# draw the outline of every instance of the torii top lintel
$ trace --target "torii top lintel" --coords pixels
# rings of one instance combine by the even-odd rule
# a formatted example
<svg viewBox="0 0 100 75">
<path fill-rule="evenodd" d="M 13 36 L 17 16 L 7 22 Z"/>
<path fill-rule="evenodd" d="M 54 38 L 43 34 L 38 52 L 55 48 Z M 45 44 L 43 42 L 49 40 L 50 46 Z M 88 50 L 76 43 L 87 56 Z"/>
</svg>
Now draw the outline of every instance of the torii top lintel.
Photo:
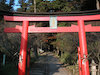
<svg viewBox="0 0 100 75">
<path fill-rule="evenodd" d="M 8 21 L 49 21 L 50 20 L 50 16 L 37 16 L 29 17 L 15 16 L 4 16 L 4 19 Z M 75 21 L 82 20 L 86 21 L 91 20 L 100 20 L 100 15 L 89 15 L 87 16 L 57 16 L 57 21 Z"/>
<path fill-rule="evenodd" d="M 35 27 L 35 25 L 31 26 L 29 26 L 28 29 L 28 33 L 52 33 L 67 32 L 79 32 L 79 27 L 77 25 L 73 25 L 70 27 L 57 27 L 57 29 L 50 29 L 50 27 Z M 50 16 L 37 16 L 29 17 L 15 16 L 4 16 L 4 20 L 9 21 L 50 21 Z M 89 15 L 87 16 L 57 16 L 57 21 L 78 21 L 82 20 L 83 21 L 96 20 L 100 20 L 100 15 Z M 18 25 L 14 28 L 6 28 L 5 27 L 4 32 L 11 33 L 17 33 L 22 32 L 22 26 L 18 26 Z M 100 26 L 91 26 L 91 24 L 87 25 L 85 27 L 85 32 L 100 32 Z"/>
</svg>

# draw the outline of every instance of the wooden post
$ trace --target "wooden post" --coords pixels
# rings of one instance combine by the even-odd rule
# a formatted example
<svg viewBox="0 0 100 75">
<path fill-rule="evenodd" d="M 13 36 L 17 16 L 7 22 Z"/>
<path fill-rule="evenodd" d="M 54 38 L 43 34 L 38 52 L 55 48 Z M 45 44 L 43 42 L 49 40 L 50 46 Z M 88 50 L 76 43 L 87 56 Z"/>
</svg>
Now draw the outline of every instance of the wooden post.
<svg viewBox="0 0 100 75">
<path fill-rule="evenodd" d="M 7 55 L 3 54 L 3 66 L 5 66 L 5 60 L 6 56 Z"/>
</svg>

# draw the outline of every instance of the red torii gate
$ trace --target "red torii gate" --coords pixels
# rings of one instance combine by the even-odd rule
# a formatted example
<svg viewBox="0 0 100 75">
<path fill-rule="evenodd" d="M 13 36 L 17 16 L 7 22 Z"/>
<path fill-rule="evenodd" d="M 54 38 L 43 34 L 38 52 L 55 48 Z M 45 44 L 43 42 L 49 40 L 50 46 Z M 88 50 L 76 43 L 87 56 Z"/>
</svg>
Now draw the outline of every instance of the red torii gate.
<svg viewBox="0 0 100 75">
<path fill-rule="evenodd" d="M 89 66 L 88 57 L 87 59 L 88 54 L 87 49 L 86 36 L 85 32 L 100 32 L 100 26 L 91 26 L 91 24 L 87 25 L 84 25 L 84 21 L 95 20 L 100 20 L 100 15 L 91 15 L 87 16 L 57 16 L 57 21 L 77 21 L 78 23 L 77 27 L 76 25 L 71 25 L 71 27 L 59 27 L 56 29 L 50 29 L 50 27 L 35 27 L 35 25 L 31 26 L 27 26 L 29 25 L 29 21 L 50 21 L 50 16 L 43 16 L 39 17 L 41 16 L 30 17 L 14 16 L 4 16 L 4 20 L 9 21 L 23 21 L 23 25 L 21 26 L 18 25 L 14 28 L 6 28 L 5 27 L 4 32 L 9 33 L 21 33 L 19 32 L 23 33 L 21 35 L 21 45 L 19 59 L 18 71 L 18 75 L 25 75 L 26 61 L 27 47 L 28 33 L 54 33 L 69 32 L 78 32 L 79 34 L 79 38 L 80 48 L 78 49 L 79 53 L 79 58 L 80 60 L 79 64 L 79 68 L 82 68 L 80 69 L 79 69 L 80 75 L 90 75 L 89 70 Z"/>
</svg>

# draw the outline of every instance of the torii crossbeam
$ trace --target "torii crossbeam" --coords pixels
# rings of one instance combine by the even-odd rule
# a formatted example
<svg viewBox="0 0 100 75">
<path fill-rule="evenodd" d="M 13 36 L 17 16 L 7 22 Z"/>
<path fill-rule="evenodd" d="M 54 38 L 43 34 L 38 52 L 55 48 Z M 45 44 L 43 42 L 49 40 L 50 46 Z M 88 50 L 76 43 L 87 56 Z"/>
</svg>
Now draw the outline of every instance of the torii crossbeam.
<svg viewBox="0 0 100 75">
<path fill-rule="evenodd" d="M 95 20 L 100 20 L 100 15 L 90 15 L 88 16 L 57 16 L 57 21 L 74 21 L 78 22 L 78 25 L 71 25 L 71 27 L 57 27 L 57 29 L 50 29 L 50 27 L 35 27 L 35 25 L 29 26 L 27 25 L 29 25 L 29 21 L 50 21 L 50 16 L 40 16 L 30 17 L 14 16 L 4 16 L 4 19 L 7 21 L 23 21 L 23 25 L 21 26 L 18 25 L 14 28 L 6 28 L 5 27 L 4 32 L 9 33 L 22 33 L 21 38 L 21 45 L 19 59 L 18 71 L 18 75 L 25 75 L 26 59 L 27 45 L 28 33 L 54 33 L 69 32 L 77 32 L 79 33 L 79 37 L 80 51 L 80 57 L 79 57 L 81 62 L 79 62 L 79 67 L 83 68 L 78 70 L 80 70 L 80 75 L 90 75 L 89 70 L 89 64 L 87 56 L 88 55 L 87 46 L 86 40 L 86 36 L 85 32 L 100 32 L 100 26 L 91 26 L 91 24 L 87 25 L 84 25 L 84 21 Z"/>
</svg>

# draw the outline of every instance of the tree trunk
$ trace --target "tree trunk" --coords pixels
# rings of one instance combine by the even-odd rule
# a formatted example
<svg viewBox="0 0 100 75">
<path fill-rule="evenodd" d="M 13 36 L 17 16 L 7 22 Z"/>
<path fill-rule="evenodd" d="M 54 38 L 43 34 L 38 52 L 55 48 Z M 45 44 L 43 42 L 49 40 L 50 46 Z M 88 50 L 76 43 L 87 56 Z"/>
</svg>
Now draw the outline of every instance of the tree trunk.
<svg viewBox="0 0 100 75">
<path fill-rule="evenodd" d="M 100 9 L 100 4 L 98 0 L 96 0 L 96 5 L 97 9 Z"/>
<path fill-rule="evenodd" d="M 34 0 L 34 13 L 36 13 L 36 0 Z"/>
<path fill-rule="evenodd" d="M 37 46 L 36 44 L 34 47 L 35 57 L 37 58 L 38 57 Z"/>
</svg>

